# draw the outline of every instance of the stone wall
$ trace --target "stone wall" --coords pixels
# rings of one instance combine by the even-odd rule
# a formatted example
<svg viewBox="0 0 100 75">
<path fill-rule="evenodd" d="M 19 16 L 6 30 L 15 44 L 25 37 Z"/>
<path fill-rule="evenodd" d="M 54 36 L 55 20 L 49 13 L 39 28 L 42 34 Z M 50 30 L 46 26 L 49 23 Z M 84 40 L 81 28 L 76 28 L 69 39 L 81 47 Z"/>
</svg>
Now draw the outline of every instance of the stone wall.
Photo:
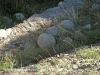
<svg viewBox="0 0 100 75">
<path fill-rule="evenodd" d="M 77 11 L 82 8 L 82 7 L 85 3 L 81 0 L 64 0 L 63 2 L 59 2 L 58 6 L 56 7 L 50 8 L 43 12 L 44 13 L 38 14 L 34 14 L 26 20 L 23 21 L 23 23 L 18 24 L 11 28 L 4 30 L 6 29 L 1 29 L 0 32 L 0 50 L 2 51 L 6 51 L 14 49 L 21 50 L 27 50 L 36 48 L 37 46 L 36 42 L 38 35 L 35 34 L 39 33 L 43 33 L 38 31 L 41 31 L 46 28 L 53 25 L 56 25 L 63 20 L 68 18 L 69 13 L 73 12 L 71 11 L 73 10 Z"/>
</svg>

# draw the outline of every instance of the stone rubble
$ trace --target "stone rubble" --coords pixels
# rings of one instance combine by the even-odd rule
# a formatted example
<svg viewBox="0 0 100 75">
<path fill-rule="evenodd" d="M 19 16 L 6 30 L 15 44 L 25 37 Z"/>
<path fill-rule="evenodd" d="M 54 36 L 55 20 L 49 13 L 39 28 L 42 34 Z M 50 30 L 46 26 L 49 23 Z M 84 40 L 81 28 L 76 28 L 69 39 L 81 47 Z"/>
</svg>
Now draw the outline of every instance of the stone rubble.
<svg viewBox="0 0 100 75">
<path fill-rule="evenodd" d="M 71 7 L 69 6 L 67 6 L 67 2 L 68 2 L 70 6 L 70 2 L 71 3 L 76 6 L 74 8 L 80 9 L 79 8 L 78 6 L 77 8 L 76 4 L 80 4 L 83 5 L 84 3 L 80 0 L 64 0 L 64 2 L 60 2 L 58 5 L 58 7 L 51 8 L 47 10 L 41 14 L 36 14 L 32 15 L 29 19 L 23 21 L 23 23 L 21 23 L 15 26 L 16 27 L 9 28 L 5 30 L 6 29 L 0 29 L 0 50 L 9 50 L 13 48 L 20 48 L 18 49 L 23 50 L 34 49 L 36 46 L 36 41 L 38 45 L 38 46 L 42 48 L 52 47 L 50 45 L 54 46 L 56 43 L 55 37 L 60 35 L 59 27 L 55 26 L 58 22 L 62 23 L 63 21 L 68 20 L 66 21 L 71 21 L 70 25 L 67 25 L 67 23 L 64 23 L 66 29 L 68 28 L 74 30 L 75 30 L 75 26 L 73 22 L 73 21 L 67 19 L 67 15 L 66 10 L 68 11 L 67 7 Z M 58 60 L 62 63 L 60 64 L 65 63 L 64 60 L 70 60 L 73 65 L 72 64 L 73 71 L 72 71 L 68 74 L 72 74 L 74 75 L 78 74 L 76 72 L 84 69 L 92 66 L 92 65 L 98 69 L 96 70 L 99 70 L 100 71 L 99 65 L 100 67 L 100 61 L 99 61 L 95 64 L 98 66 L 94 66 L 94 64 L 90 65 L 90 63 L 86 63 L 85 65 L 82 65 L 82 63 L 89 62 L 82 59 L 78 60 L 74 58 L 77 58 L 75 57 L 74 56 L 69 59 Z M 41 28 L 46 28 L 44 27 L 48 27 L 45 32 L 47 33 L 43 33 L 39 35 L 38 39 L 35 38 L 37 38 L 34 33 L 36 31 L 40 29 Z M 65 40 L 69 42 L 73 42 L 73 39 L 71 37 L 67 36 L 66 38 L 65 36 Z M 91 24 L 86 24 L 85 27 L 87 29 L 91 29 Z M 68 71 L 62 68 L 64 67 L 59 67 L 61 68 L 57 71 L 63 71 L 67 72 Z M 69 58 L 69 56 L 67 53 L 65 56 Z M 93 9 L 96 7 L 92 6 L 92 10 Z M 80 34 L 80 31 L 79 31 L 76 33 Z M 95 0 L 98 1 L 100 4 L 99 0 Z M 75 4 L 73 3 L 76 2 Z M 71 67 L 70 64 L 69 66 Z M 98 9 L 97 7 L 96 9 Z M 57 13 L 56 11 L 57 9 Z M 53 24 L 54 26 L 52 26 Z M 93 61 L 92 59 L 91 61 Z M 51 71 L 51 68 L 50 69 Z"/>
<path fill-rule="evenodd" d="M 48 9 L 42 13 L 40 14 L 35 14 L 33 15 L 29 18 L 21 23 L 17 25 L 15 25 L 15 27 L 10 28 L 12 29 L 0 30 L 1 35 L 0 33 L 0 37 L 2 37 L 10 39 L 10 40 L 9 42 L 1 43 L 0 44 L 0 48 L 2 51 L 5 47 L 5 49 L 9 49 L 10 48 L 6 45 L 9 45 L 6 43 L 8 43 L 12 46 L 16 44 L 16 40 L 17 41 L 20 41 L 23 45 L 27 44 L 27 39 L 32 39 L 29 37 L 34 36 L 36 36 L 32 33 L 34 32 L 41 28 L 48 27 L 52 25 L 54 25 L 61 21 L 62 21 L 62 20 L 67 18 L 67 12 L 65 11 L 69 11 L 69 10 L 72 6 L 79 9 L 79 6 L 83 5 L 83 1 L 81 0 L 71 0 L 71 3 L 70 0 L 67 1 L 67 0 L 64 1 L 58 4 L 58 6 L 53 8 Z M 25 18 L 22 13 L 16 13 L 15 16 L 19 19 L 23 19 Z M 35 39 L 37 38 L 33 37 L 34 38 L 30 43 L 30 44 L 33 43 L 35 43 L 31 45 L 33 45 L 32 48 L 34 48 L 36 44 L 36 40 Z M 27 38 L 28 33 L 29 34 L 31 33 L 34 35 L 29 35 Z M 7 39 L 2 39 L 2 42 L 6 40 Z M 76 8 L 75 10 L 77 10 Z M 24 40 L 24 44 L 23 42 Z M 15 44 L 13 44 L 14 42 Z M 25 49 L 27 49 L 26 47 Z"/>
<path fill-rule="evenodd" d="M 24 50 L 26 50 L 30 47 L 32 49 L 34 49 L 36 46 L 36 41 L 37 35 L 36 37 L 34 33 L 38 31 L 40 29 L 52 26 L 52 25 L 54 26 L 58 24 L 59 23 L 63 23 L 64 20 L 67 20 L 69 24 L 70 19 L 68 19 L 68 13 L 69 13 L 74 10 L 75 11 L 77 11 L 82 8 L 82 7 L 85 3 L 81 0 L 64 0 L 64 1 L 59 3 L 57 7 L 50 8 L 43 12 L 44 13 L 38 14 L 34 14 L 26 20 L 23 21 L 23 23 L 20 23 L 9 29 L 0 29 L 0 50 L 9 49 L 11 49 L 14 45 L 16 48 L 16 43 L 19 42 L 21 43 L 17 43 L 20 45 L 18 45 L 19 47 L 26 46 L 22 48 L 24 48 Z M 64 24 L 65 28 L 68 28 L 74 30 L 75 28 L 74 23 L 72 22 L 70 22 L 71 26 L 69 25 Z M 16 17 L 19 19 L 20 17 L 20 19 L 24 19 L 25 18 L 22 13 L 16 13 Z M 13 46 L 9 48 L 8 43 L 11 46 Z M 99 0 L 96 0 L 97 3 L 99 3 Z M 52 31 L 48 32 L 50 33 L 55 32 L 55 31 L 50 32 Z M 10 39 L 10 41 L 5 41 L 8 39 Z M 92 6 L 93 8 L 96 6 Z M 28 44 L 29 46 L 26 45 Z M 49 31 L 45 31 L 47 32 Z M 55 35 L 54 33 L 53 35 Z M 89 28 L 90 30 L 90 27 Z M 58 33 L 57 34 L 58 36 Z"/>
</svg>

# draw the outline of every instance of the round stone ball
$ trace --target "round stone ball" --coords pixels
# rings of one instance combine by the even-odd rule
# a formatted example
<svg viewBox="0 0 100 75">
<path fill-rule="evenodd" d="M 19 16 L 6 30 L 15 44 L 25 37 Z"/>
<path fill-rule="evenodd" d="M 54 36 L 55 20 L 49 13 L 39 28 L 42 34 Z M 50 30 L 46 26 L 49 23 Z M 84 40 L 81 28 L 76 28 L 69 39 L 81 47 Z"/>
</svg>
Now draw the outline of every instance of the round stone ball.
<svg viewBox="0 0 100 75">
<path fill-rule="evenodd" d="M 46 29 L 46 33 L 48 33 L 54 36 L 59 36 L 60 34 L 60 30 L 57 26 L 54 26 L 50 27 Z"/>
<path fill-rule="evenodd" d="M 55 39 L 51 34 L 43 33 L 38 37 L 37 42 L 38 46 L 41 48 L 46 48 L 54 46 L 56 44 L 56 40 Z"/>
<path fill-rule="evenodd" d="M 74 22 L 70 20 L 65 20 L 61 22 L 61 24 L 65 29 L 69 29 L 74 30 L 75 29 L 74 24 Z"/>
</svg>

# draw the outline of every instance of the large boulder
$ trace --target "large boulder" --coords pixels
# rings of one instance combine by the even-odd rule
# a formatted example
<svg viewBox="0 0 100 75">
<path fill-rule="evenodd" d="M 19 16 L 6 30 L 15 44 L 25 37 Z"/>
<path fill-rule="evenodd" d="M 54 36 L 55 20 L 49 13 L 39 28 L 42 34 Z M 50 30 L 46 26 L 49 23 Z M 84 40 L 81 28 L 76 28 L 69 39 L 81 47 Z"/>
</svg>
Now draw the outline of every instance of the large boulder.
<svg viewBox="0 0 100 75">
<path fill-rule="evenodd" d="M 56 42 L 54 37 L 50 34 L 44 33 L 43 33 L 38 37 L 37 42 L 38 46 L 41 48 L 46 48 L 54 46 Z"/>
<path fill-rule="evenodd" d="M 59 36 L 60 34 L 60 30 L 57 26 L 54 26 L 50 27 L 46 29 L 46 33 L 48 33 L 54 36 Z"/>
<path fill-rule="evenodd" d="M 69 29 L 74 30 L 75 29 L 74 24 L 74 22 L 70 20 L 65 20 L 61 22 L 61 27 L 62 25 L 65 29 Z"/>
</svg>

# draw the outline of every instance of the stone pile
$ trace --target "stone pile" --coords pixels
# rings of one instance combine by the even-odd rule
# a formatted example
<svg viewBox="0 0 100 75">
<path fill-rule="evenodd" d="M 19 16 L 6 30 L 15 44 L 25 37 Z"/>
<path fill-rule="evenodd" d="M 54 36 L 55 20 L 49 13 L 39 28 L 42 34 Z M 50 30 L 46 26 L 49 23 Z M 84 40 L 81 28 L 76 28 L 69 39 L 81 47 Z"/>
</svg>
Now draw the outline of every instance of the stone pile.
<svg viewBox="0 0 100 75">
<path fill-rule="evenodd" d="M 19 50 L 22 45 L 24 50 L 33 49 L 36 47 L 36 39 L 38 44 L 41 47 L 45 47 L 51 44 L 48 43 L 51 43 L 52 45 L 56 44 L 55 38 L 53 37 L 56 37 L 60 35 L 60 32 L 59 27 L 55 26 L 56 25 L 60 22 L 62 26 L 66 29 L 68 29 L 75 30 L 75 26 L 73 22 L 72 21 L 68 19 L 68 13 L 72 12 L 73 8 L 76 12 L 77 11 L 82 8 L 82 7 L 85 3 L 81 0 L 64 0 L 64 1 L 59 3 L 57 7 L 47 9 L 47 10 L 40 14 L 35 14 L 33 15 L 29 18 L 28 19 L 23 21 L 23 23 L 18 24 L 11 28 L 4 30 L 6 29 L 0 29 L 0 50 L 9 50 L 13 48 L 18 48 Z M 34 33 L 38 31 L 38 30 L 42 28 L 45 28 L 48 27 L 50 28 L 46 29 L 46 33 L 42 33 L 38 38 L 38 41 L 37 38 Z M 98 6 L 100 5 L 96 4 L 95 6 L 95 4 L 91 7 L 94 9 L 98 9 Z M 89 24 L 90 25 L 86 25 L 86 28 L 91 29 L 91 25 Z M 18 14 L 16 15 L 19 19 L 21 17 Z M 20 15 L 23 16 L 23 18 L 20 19 L 24 19 L 24 17 L 22 14 Z M 99 0 L 95 0 L 97 1 L 98 4 L 99 2 Z M 68 36 L 67 39 L 69 39 Z M 72 41 L 71 38 L 70 41 Z M 53 27 L 50 27 L 51 26 Z M 48 40 L 50 41 L 47 41 Z"/>
</svg>

